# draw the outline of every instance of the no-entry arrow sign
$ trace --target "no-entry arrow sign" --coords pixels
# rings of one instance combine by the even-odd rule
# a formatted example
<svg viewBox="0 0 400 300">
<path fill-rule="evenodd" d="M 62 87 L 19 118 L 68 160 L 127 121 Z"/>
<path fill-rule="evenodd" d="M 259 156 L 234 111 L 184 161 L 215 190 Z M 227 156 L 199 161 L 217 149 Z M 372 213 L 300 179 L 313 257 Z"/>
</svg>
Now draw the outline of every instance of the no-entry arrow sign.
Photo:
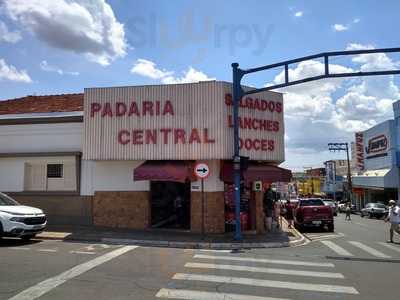
<svg viewBox="0 0 400 300">
<path fill-rule="evenodd" d="M 203 179 L 207 178 L 210 174 L 210 170 L 208 165 L 205 163 L 198 163 L 195 165 L 194 172 L 194 173 L 198 179 Z"/>
</svg>

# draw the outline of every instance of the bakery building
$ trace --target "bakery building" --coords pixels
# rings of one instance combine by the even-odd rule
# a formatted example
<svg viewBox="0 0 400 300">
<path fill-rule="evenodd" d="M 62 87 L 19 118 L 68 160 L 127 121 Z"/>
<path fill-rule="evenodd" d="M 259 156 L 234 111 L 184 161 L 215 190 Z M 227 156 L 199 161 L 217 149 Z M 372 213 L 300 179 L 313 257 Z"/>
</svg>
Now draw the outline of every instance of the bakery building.
<svg viewBox="0 0 400 300">
<path fill-rule="evenodd" d="M 231 231 L 234 218 L 233 193 L 233 109 L 230 83 L 215 81 L 187 84 L 136 86 L 85 89 L 83 94 L 72 94 L 48 96 L 32 96 L 0 102 L 0 191 L 6 192 L 22 203 L 44 208 L 49 217 L 49 222 L 56 224 L 73 224 L 140 229 L 170 228 L 199 232 L 204 228 L 207 233 L 221 233 Z M 249 158 L 248 167 L 242 174 L 241 217 L 243 230 L 263 232 L 262 192 L 255 188 L 259 183 L 290 182 L 291 172 L 277 166 L 284 161 L 284 114 L 282 93 L 264 92 L 241 99 L 239 113 L 241 155 Z M 210 176 L 204 180 L 204 203 L 202 196 L 200 181 L 194 176 L 194 165 L 199 162 L 205 162 L 210 167 Z"/>
<path fill-rule="evenodd" d="M 400 130 L 400 101 L 393 103 L 394 119 L 388 120 L 377 125 L 363 132 L 359 132 L 355 134 L 355 138 L 353 159 L 355 159 L 354 165 L 356 169 L 357 174 L 352 176 L 353 182 L 353 193 L 358 208 L 364 207 L 366 203 L 373 202 L 382 202 L 387 204 L 389 199 L 398 199 L 400 181 L 399 176 Z"/>
</svg>

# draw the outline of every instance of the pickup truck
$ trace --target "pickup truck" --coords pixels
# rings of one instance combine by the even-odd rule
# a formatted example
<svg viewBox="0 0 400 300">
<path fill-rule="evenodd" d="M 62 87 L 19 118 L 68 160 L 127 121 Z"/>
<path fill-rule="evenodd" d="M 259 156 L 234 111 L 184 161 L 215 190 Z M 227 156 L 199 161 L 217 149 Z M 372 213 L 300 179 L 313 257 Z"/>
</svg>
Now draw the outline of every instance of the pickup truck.
<svg viewBox="0 0 400 300">
<path fill-rule="evenodd" d="M 296 228 L 301 229 L 308 227 L 318 227 L 323 228 L 327 226 L 329 232 L 334 232 L 334 223 L 333 212 L 331 207 L 325 205 L 322 199 L 316 198 L 309 198 L 307 199 L 300 199 L 297 207 L 295 211 L 295 218 L 294 223 Z"/>
</svg>

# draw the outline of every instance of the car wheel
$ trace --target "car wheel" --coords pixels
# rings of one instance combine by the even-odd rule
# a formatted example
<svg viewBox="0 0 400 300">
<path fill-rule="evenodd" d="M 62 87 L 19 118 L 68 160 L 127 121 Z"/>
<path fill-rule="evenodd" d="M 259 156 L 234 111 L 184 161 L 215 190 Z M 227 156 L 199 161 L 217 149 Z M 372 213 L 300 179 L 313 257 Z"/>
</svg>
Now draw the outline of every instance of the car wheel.
<svg viewBox="0 0 400 300">
<path fill-rule="evenodd" d="M 31 235 L 25 235 L 21 236 L 21 239 L 25 241 L 29 241 L 31 239 L 35 237 L 35 234 Z"/>
<path fill-rule="evenodd" d="M 369 212 L 368 216 L 370 220 L 372 217 L 372 216 Z"/>
<path fill-rule="evenodd" d="M 334 232 L 334 224 L 328 224 L 328 231 L 330 232 Z"/>
<path fill-rule="evenodd" d="M 364 215 L 361 211 L 360 216 L 362 219 L 364 216 Z"/>
</svg>

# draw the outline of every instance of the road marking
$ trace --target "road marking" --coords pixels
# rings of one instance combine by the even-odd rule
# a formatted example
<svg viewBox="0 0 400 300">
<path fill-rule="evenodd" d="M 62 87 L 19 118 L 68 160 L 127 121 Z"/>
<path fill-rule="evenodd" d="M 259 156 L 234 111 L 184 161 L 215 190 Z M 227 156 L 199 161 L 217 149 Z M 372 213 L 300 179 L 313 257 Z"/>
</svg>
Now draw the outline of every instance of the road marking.
<svg viewBox="0 0 400 300">
<path fill-rule="evenodd" d="M 343 248 L 330 241 L 321 241 L 321 243 L 322 243 L 329 248 L 338 254 L 344 256 L 354 256 L 354 255 Z"/>
<path fill-rule="evenodd" d="M 198 251 L 204 252 L 208 252 L 221 253 L 232 253 L 232 250 L 218 250 L 214 249 L 216 250 L 206 249 L 202 249 Z"/>
<path fill-rule="evenodd" d="M 379 244 L 384 246 L 395 251 L 400 252 L 400 247 L 397 247 L 393 245 L 387 243 L 381 242 L 379 242 Z"/>
<path fill-rule="evenodd" d="M 349 243 L 356 247 L 357 247 L 374 256 L 382 258 L 391 258 L 391 256 L 389 256 L 377 250 L 362 243 L 357 241 L 349 241 Z"/>
<path fill-rule="evenodd" d="M 261 259 L 245 257 L 224 256 L 220 256 L 202 255 L 199 254 L 194 256 L 194 258 L 205 259 L 223 260 L 238 261 L 250 262 L 265 263 L 277 264 L 290 265 L 304 266 L 321 267 L 334 267 L 334 264 L 330 263 L 320 263 L 301 261 L 279 260 L 265 259 Z"/>
<path fill-rule="evenodd" d="M 295 290 L 300 290 L 322 292 L 340 293 L 353 294 L 360 294 L 354 287 L 347 286 L 333 285 L 317 284 L 303 283 L 282 281 L 266 280 L 257 279 L 251 278 L 233 277 L 223 276 L 207 275 L 193 274 L 177 273 L 172 277 L 173 279 L 182 280 L 200 281 L 220 283 L 235 284 L 255 286 L 261 287 L 280 288 Z"/>
<path fill-rule="evenodd" d="M 111 247 L 111 246 L 104 244 L 92 244 L 86 247 L 84 247 L 84 249 L 90 252 L 90 251 L 94 251 L 97 248 L 107 249 Z"/>
<path fill-rule="evenodd" d="M 7 247 L 7 249 L 16 250 L 29 250 L 32 248 L 24 247 Z"/>
<path fill-rule="evenodd" d="M 274 274 L 290 275 L 297 276 L 317 277 L 332 278 L 345 278 L 342 274 L 338 273 L 324 272 L 319 272 L 299 270 L 282 269 L 274 268 L 270 268 L 256 267 L 246 266 L 230 265 L 218 264 L 196 263 L 186 263 L 184 267 L 193 268 L 201 268 L 210 269 L 227 270 L 236 271 L 265 273 Z"/>
<path fill-rule="evenodd" d="M 53 252 L 53 253 L 58 251 L 55 249 L 39 249 L 36 251 L 43 252 Z"/>
<path fill-rule="evenodd" d="M 130 251 L 138 247 L 139 246 L 125 246 L 118 249 L 100 256 L 82 264 L 76 266 L 56 276 L 43 281 L 25 290 L 11 298 L 8 300 L 30 300 L 38 298 L 60 285 L 71 279 L 80 275 L 98 266 Z"/>
<path fill-rule="evenodd" d="M 279 298 L 263 297 L 247 295 L 236 294 L 226 293 L 220 293 L 200 291 L 190 290 L 172 289 L 168 289 L 162 288 L 156 295 L 156 297 L 161 298 L 185 299 L 196 300 L 228 300 L 226 299 L 233 300 L 285 300 L 287 299 Z"/>
<path fill-rule="evenodd" d="M 91 255 L 96 254 L 96 252 L 82 251 L 71 251 L 68 253 L 75 254 L 87 254 Z"/>
</svg>

